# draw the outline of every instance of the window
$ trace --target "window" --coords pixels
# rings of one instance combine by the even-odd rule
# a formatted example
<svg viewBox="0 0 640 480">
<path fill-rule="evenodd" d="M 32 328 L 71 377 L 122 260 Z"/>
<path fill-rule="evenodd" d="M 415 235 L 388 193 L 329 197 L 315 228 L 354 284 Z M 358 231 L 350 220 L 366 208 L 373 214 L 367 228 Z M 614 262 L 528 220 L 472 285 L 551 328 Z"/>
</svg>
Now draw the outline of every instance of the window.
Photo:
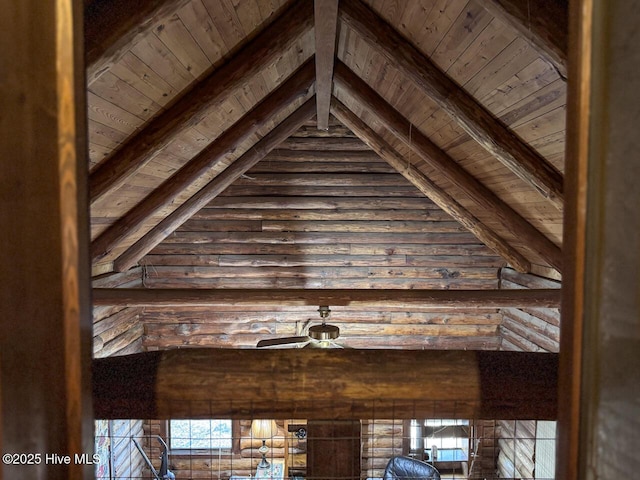
<svg viewBox="0 0 640 480">
<path fill-rule="evenodd" d="M 234 446 L 234 422 L 229 419 L 206 419 L 204 420 L 170 420 L 168 427 L 169 448 L 173 451 L 178 450 L 219 450 L 231 452 Z"/>
<path fill-rule="evenodd" d="M 535 453 L 534 460 L 535 464 L 534 475 L 535 479 L 555 479 L 555 473 L 556 436 L 556 421 L 537 421 L 536 434 Z"/>
<path fill-rule="evenodd" d="M 453 419 L 414 419 L 409 422 L 409 455 L 424 460 L 454 462 L 466 461 L 468 457 L 469 433 L 469 420 Z"/>
</svg>

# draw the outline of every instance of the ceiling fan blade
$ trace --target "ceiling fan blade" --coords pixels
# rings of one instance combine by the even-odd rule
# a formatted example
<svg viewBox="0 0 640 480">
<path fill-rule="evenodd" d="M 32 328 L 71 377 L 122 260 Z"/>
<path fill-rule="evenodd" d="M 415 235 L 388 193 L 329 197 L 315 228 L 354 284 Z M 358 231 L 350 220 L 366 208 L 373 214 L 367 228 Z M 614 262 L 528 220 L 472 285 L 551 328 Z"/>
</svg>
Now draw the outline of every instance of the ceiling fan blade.
<svg viewBox="0 0 640 480">
<path fill-rule="evenodd" d="M 291 337 L 286 337 L 282 338 L 268 339 L 260 340 L 257 344 L 257 348 L 264 348 L 281 346 L 285 345 L 289 345 L 307 343 L 311 340 L 309 336 L 295 336 Z"/>
</svg>

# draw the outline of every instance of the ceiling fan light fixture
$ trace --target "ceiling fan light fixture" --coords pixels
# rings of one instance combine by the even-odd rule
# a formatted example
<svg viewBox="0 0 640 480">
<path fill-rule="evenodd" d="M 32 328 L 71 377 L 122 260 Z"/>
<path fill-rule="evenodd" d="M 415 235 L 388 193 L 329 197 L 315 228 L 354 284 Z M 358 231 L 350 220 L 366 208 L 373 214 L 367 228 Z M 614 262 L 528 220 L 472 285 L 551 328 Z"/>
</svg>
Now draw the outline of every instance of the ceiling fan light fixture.
<svg viewBox="0 0 640 480">
<path fill-rule="evenodd" d="M 340 330 L 337 326 L 325 324 L 316 325 L 309 327 L 309 337 L 315 340 L 319 341 L 334 340 L 338 338 Z"/>
</svg>

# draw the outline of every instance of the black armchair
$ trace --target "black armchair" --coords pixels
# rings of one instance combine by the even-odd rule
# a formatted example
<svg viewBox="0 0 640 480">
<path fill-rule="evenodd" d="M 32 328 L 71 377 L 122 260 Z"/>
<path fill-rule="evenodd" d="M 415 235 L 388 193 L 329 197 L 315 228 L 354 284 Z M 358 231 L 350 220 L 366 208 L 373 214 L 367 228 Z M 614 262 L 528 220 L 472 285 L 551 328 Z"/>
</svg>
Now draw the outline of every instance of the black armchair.
<svg viewBox="0 0 640 480">
<path fill-rule="evenodd" d="M 425 462 L 408 457 L 397 456 L 390 459 L 385 469 L 383 480 L 440 480 L 440 475 L 437 469 L 433 466 Z"/>
</svg>

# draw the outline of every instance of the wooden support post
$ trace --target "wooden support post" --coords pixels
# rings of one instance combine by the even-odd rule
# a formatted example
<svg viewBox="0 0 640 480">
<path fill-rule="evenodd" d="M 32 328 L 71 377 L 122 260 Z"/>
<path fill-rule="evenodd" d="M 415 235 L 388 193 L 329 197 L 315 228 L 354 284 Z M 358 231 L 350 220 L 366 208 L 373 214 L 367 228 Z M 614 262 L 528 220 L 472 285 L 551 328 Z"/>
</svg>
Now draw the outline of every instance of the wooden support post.
<svg viewBox="0 0 640 480">
<path fill-rule="evenodd" d="M 177 134 L 200 122 L 210 109 L 220 106 L 231 92 L 278 58 L 289 48 L 293 42 L 311 28 L 313 17 L 311 4 L 307 2 L 296 2 L 293 6 L 268 26 L 226 63 L 201 81 L 170 108 L 151 121 L 129 141 L 95 169 L 90 175 L 90 194 L 92 203 L 106 194 L 120 186 L 132 175 L 146 164 L 159 151 L 169 144 Z"/>
<path fill-rule="evenodd" d="M 235 161 L 197 193 L 165 218 L 119 257 L 114 261 L 114 266 L 117 271 L 124 271 L 131 267 L 141 258 L 219 194 L 244 173 L 261 160 L 282 141 L 292 134 L 307 120 L 313 115 L 314 99 L 312 98 L 305 103 L 286 119 L 254 145 L 251 149 Z"/>
<path fill-rule="evenodd" d="M 0 449 L 3 454 L 20 454 L 20 458 L 0 463 L 0 478 L 15 480 L 45 479 L 60 480 L 93 478 L 95 466 L 72 461 L 59 465 L 46 464 L 45 453 L 70 456 L 93 453 L 93 418 L 90 399 L 91 317 L 89 301 L 88 226 L 86 195 L 85 87 L 82 48 L 81 3 L 73 0 L 38 1 L 3 2 L 0 18 L 1 71 L 0 168 L 2 206 L 0 210 L 0 270 L 2 315 L 0 321 Z"/>
<path fill-rule="evenodd" d="M 494 232 L 487 227 L 449 195 L 404 159 L 387 143 L 383 140 L 369 127 L 346 107 L 334 98 L 332 105 L 332 113 L 365 142 L 382 158 L 386 161 L 442 209 L 477 237 L 483 243 L 505 259 L 516 269 L 523 272 L 528 272 L 531 267 L 529 261 Z"/>
<path fill-rule="evenodd" d="M 418 129 L 411 129 L 411 123 L 398 112 L 342 62 L 336 62 L 334 81 L 344 89 L 363 106 L 369 110 L 397 137 L 413 150 L 423 160 L 437 170 L 457 187 L 462 190 L 483 209 L 491 212 L 508 229 L 533 251 L 537 252 L 553 267 L 561 272 L 562 250 L 557 246 L 484 185 L 462 167 L 445 152 L 432 142 Z"/>
<path fill-rule="evenodd" d="M 481 351 L 306 349 L 267 350 L 245 349 L 180 349 L 101 359 L 93 361 L 94 381 L 93 399 L 97 418 L 292 418 L 325 419 L 420 418 L 556 419 L 557 402 L 557 354 Z"/>
<path fill-rule="evenodd" d="M 330 105 L 332 93 L 333 77 L 333 70 L 337 39 L 336 38 L 338 13 L 338 0 L 314 0 L 315 37 L 316 81 L 317 125 L 318 130 L 328 130 Z"/>
<path fill-rule="evenodd" d="M 155 213 L 172 202 L 181 192 L 187 188 L 216 163 L 226 159 L 227 155 L 234 151 L 237 145 L 252 135 L 298 98 L 307 96 L 313 84 L 314 75 L 313 62 L 310 60 L 276 90 L 250 111 L 195 157 L 162 184 L 139 204 L 118 220 L 93 241 L 91 246 L 93 262 L 101 259 L 136 230 Z"/>
<path fill-rule="evenodd" d="M 475 140 L 486 149 L 515 174 L 534 188 L 557 208 L 562 211 L 563 199 L 563 181 L 562 174 L 498 120 L 485 108 L 444 73 L 432 62 L 361 1 L 356 0 L 342 3 L 340 7 L 340 17 L 344 24 L 355 31 L 407 78 L 412 80 L 444 110 Z"/>
<path fill-rule="evenodd" d="M 296 289 L 153 289 L 94 288 L 93 293 L 94 306 L 179 306 L 242 307 L 255 306 L 266 308 L 325 305 L 358 308 L 374 308 L 383 311 L 404 311 L 408 308 L 417 311 L 434 307 L 459 309 L 514 308 L 559 308 L 561 289 L 465 290 L 343 290 L 321 289 L 314 290 Z"/>
</svg>

